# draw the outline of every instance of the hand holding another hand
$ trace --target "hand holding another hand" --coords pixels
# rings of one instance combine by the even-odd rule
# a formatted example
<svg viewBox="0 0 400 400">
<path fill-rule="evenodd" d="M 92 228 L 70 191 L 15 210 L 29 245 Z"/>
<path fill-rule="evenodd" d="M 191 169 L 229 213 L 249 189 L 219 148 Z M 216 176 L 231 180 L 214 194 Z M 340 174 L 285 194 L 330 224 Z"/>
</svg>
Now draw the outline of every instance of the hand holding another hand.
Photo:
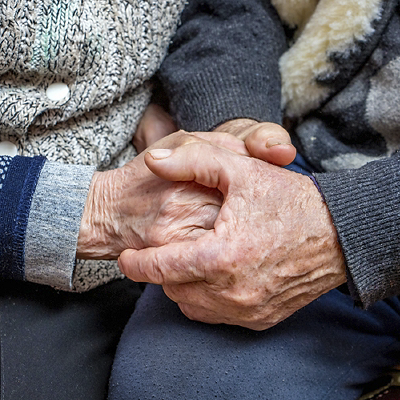
<svg viewBox="0 0 400 400">
<path fill-rule="evenodd" d="M 102 259 L 116 259 L 122 251 L 128 248 L 139 249 L 151 246 L 158 246 L 171 242 L 193 240 L 212 228 L 222 202 L 222 195 L 218 190 L 205 187 L 194 182 L 168 182 L 154 175 L 146 166 L 144 160 L 145 154 L 141 153 L 124 167 L 112 171 L 95 173 L 90 189 L 83 216 L 78 241 L 77 258 Z M 180 131 L 167 136 L 153 144 L 149 149 L 171 149 L 190 143 L 204 140 L 211 141 L 217 146 L 224 147 L 235 153 L 246 156 L 250 155 L 243 141 L 233 136 L 230 132 L 261 139 L 265 141 L 271 138 L 291 142 L 285 131 L 274 124 L 259 124 L 249 120 L 235 120 L 221 126 L 222 132 L 202 132 L 188 133 Z M 154 121 L 147 113 L 147 122 Z M 154 109 L 149 114 L 158 113 Z M 290 157 L 290 145 L 287 153 Z"/>
<path fill-rule="evenodd" d="M 318 191 L 308 177 L 288 171 L 249 157 L 244 157 L 206 142 L 196 141 L 177 148 L 171 152 L 152 150 L 145 156 L 146 163 L 153 172 L 162 178 L 173 181 L 193 181 L 211 188 L 218 188 L 224 196 L 224 201 L 213 230 L 190 242 L 168 244 L 162 247 L 139 250 L 125 250 L 119 259 L 121 269 L 130 279 L 162 284 L 167 295 L 179 305 L 181 309 L 189 318 L 205 322 L 235 324 L 258 330 L 273 326 L 321 295 L 345 282 L 346 278 L 344 261 L 329 212 Z"/>
<path fill-rule="evenodd" d="M 111 171 L 95 173 L 91 184 L 82 219 L 77 248 L 77 258 L 88 259 L 116 259 L 122 251 L 128 248 L 139 249 L 150 246 L 157 246 L 174 241 L 190 240 L 196 238 L 212 227 L 221 205 L 222 197 L 218 190 L 206 188 L 194 182 L 169 182 L 154 175 L 146 166 L 144 160 L 144 152 L 123 167 Z M 163 148 L 174 148 L 180 145 L 201 139 L 183 132 L 179 132 L 165 138 L 153 145 L 150 149 Z M 239 152 L 244 147 L 241 141 L 233 138 Z"/>
</svg>

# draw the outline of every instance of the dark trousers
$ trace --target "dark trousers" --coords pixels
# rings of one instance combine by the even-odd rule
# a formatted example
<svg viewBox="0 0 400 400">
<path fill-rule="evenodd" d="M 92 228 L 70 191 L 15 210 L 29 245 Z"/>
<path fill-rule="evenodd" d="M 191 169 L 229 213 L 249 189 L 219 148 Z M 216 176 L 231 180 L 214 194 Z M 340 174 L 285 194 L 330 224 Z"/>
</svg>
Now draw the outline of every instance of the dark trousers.
<svg viewBox="0 0 400 400">
<path fill-rule="evenodd" d="M 244 400 L 356 400 L 366 384 L 400 361 L 400 302 L 398 298 L 378 302 L 368 311 L 355 308 L 349 295 L 334 290 L 323 296 L 271 329 L 261 332 L 225 325 L 209 325 L 188 320 L 174 303 L 167 298 L 159 286 L 148 285 L 123 333 L 117 350 L 110 382 L 109 400 L 148 400 L 152 399 L 177 400 L 199 399 Z"/>
<path fill-rule="evenodd" d="M 104 400 L 107 396 L 107 387 L 115 350 L 124 326 L 134 310 L 136 301 L 141 293 L 137 284 L 126 279 L 111 283 L 82 294 L 61 292 L 45 286 L 13 281 L 0 281 L 0 375 L 1 381 L 0 400 Z"/>
</svg>

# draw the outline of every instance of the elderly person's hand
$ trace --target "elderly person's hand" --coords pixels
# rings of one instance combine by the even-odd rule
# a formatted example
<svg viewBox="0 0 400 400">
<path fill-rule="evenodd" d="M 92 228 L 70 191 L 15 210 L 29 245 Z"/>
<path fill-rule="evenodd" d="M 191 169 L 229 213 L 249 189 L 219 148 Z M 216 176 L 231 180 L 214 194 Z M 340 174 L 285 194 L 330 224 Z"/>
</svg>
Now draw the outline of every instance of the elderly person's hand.
<svg viewBox="0 0 400 400">
<path fill-rule="evenodd" d="M 210 188 L 218 188 L 224 196 L 224 201 L 213 230 L 191 242 L 169 244 L 159 248 L 151 248 L 138 251 L 128 249 L 120 255 L 119 262 L 122 272 L 135 281 L 151 282 L 163 285 L 165 293 L 178 304 L 185 315 L 192 319 L 212 323 L 235 324 L 258 330 L 266 329 L 276 324 L 321 295 L 346 281 L 345 264 L 328 209 L 317 189 L 308 177 L 276 167 L 256 159 L 238 155 L 205 142 L 198 142 L 175 148 L 169 156 L 169 151 L 151 151 L 145 156 L 146 163 L 153 172 L 164 179 L 176 181 L 194 181 Z"/>
<path fill-rule="evenodd" d="M 190 240 L 199 236 L 212 227 L 222 202 L 222 196 L 217 190 L 206 188 L 194 182 L 168 182 L 154 175 L 145 165 L 144 154 L 140 155 L 123 167 L 115 170 L 104 172 L 96 172 L 92 180 L 81 223 L 77 246 L 77 259 L 116 259 L 122 251 L 128 248 L 140 249 L 144 247 L 161 245 L 173 241 Z M 201 139 L 182 131 L 160 140 L 150 148 L 174 148 L 180 145 Z M 229 147 L 234 151 L 247 155 L 243 142 L 227 134 L 218 136 L 219 144 Z M 197 133 L 205 138 L 207 133 Z"/>
<path fill-rule="evenodd" d="M 261 123 L 250 119 L 242 118 L 228 121 L 218 126 L 214 131 L 230 133 L 244 141 L 251 157 L 252 156 L 276 165 L 283 166 L 292 162 L 296 154 L 296 149 L 291 143 L 290 137 L 287 131 L 279 125 L 265 122 Z M 136 147 L 138 152 L 141 152 L 154 143 L 164 137 L 176 131 L 176 126 L 169 114 L 160 106 L 154 104 L 150 104 L 141 119 L 132 142 Z"/>
<path fill-rule="evenodd" d="M 226 122 L 215 129 L 215 131 L 229 133 L 238 138 L 243 140 L 249 153 L 251 156 L 278 166 L 284 166 L 290 164 L 294 159 L 296 155 L 296 148 L 292 145 L 289 133 L 282 127 L 278 124 L 266 122 L 259 122 L 249 119 L 234 119 Z"/>
</svg>

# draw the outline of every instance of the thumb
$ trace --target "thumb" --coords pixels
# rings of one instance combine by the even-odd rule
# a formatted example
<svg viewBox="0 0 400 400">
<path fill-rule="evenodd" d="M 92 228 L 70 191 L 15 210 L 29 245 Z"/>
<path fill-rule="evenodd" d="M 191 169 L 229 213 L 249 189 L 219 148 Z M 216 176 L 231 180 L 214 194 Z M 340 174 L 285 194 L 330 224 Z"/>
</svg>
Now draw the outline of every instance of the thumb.
<svg viewBox="0 0 400 400">
<path fill-rule="evenodd" d="M 245 144 L 251 156 L 268 162 L 280 166 L 288 165 L 293 161 L 296 155 L 296 148 L 291 144 L 291 140 L 288 132 L 278 124 L 272 123 L 258 123 L 247 128 L 243 133 Z"/>
<path fill-rule="evenodd" d="M 204 267 L 200 261 L 202 258 L 202 241 L 188 242 L 170 243 L 160 247 L 137 250 L 129 249 L 123 251 L 118 259 L 118 265 L 122 273 L 131 280 L 138 282 L 146 282 L 164 285 L 172 285 L 204 280 L 206 278 Z M 209 252 L 215 241 L 207 237 L 213 237 L 211 230 L 204 238 Z"/>
</svg>

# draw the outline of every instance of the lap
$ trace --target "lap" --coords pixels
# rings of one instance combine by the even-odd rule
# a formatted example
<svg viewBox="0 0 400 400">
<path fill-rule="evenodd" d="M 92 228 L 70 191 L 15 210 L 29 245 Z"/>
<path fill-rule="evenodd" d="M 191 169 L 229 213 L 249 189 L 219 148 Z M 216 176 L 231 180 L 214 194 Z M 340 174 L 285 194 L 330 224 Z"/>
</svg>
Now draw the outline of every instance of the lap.
<svg viewBox="0 0 400 400">
<path fill-rule="evenodd" d="M 110 400 L 163 398 L 168 399 L 258 399 L 278 400 L 293 399 L 356 399 L 365 383 L 373 379 L 382 371 L 400 361 L 400 303 L 398 298 L 380 302 L 367 311 L 354 308 L 352 299 L 347 295 L 335 290 L 323 296 L 275 327 L 263 332 L 255 332 L 242 328 L 223 325 L 209 325 L 191 321 L 181 314 L 179 308 L 164 295 L 160 287 L 149 285 L 146 289 L 125 329 L 118 347 L 110 383 Z"/>
<path fill-rule="evenodd" d="M 141 293 L 137 284 L 122 279 L 82 294 L 61 292 L 48 287 L 22 282 L 0 281 L 0 348 L 1 400 L 19 400 L 23 399 L 38 400 L 48 399 L 69 400 L 100 400 L 106 398 L 108 381 L 116 347 L 123 328 L 133 311 L 136 300 Z"/>
</svg>

